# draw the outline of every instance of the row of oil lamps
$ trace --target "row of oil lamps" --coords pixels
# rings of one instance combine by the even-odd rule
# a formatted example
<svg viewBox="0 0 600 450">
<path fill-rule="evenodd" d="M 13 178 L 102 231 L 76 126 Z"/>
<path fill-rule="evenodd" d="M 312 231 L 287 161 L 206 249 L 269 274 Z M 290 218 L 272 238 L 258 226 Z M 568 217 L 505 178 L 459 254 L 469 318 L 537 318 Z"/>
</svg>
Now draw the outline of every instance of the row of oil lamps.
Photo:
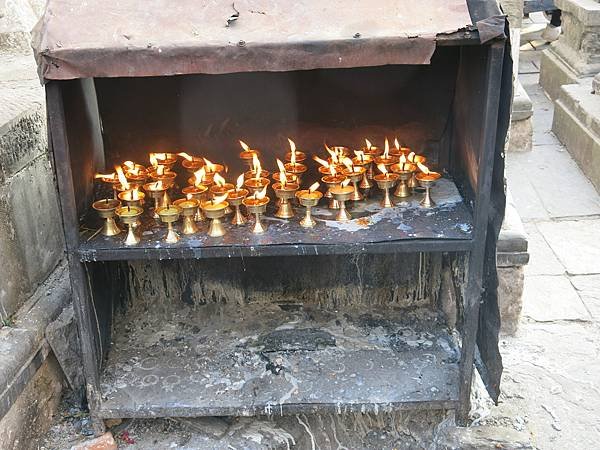
<svg viewBox="0 0 600 450">
<path fill-rule="evenodd" d="M 154 199 L 154 217 L 167 225 L 166 243 L 175 243 L 180 239 L 172 225 L 183 216 L 182 234 L 198 233 L 197 223 L 209 219 L 208 236 L 217 237 L 225 235 L 222 218 L 233 211 L 232 224 L 243 225 L 247 221 L 239 206 L 244 205 L 248 213 L 255 215 L 252 233 L 263 233 L 266 229 L 261 219 L 270 200 L 266 195 L 270 173 L 262 168 L 259 158 L 260 152 L 250 148 L 240 140 L 243 150 L 238 156 L 249 165 L 249 170 L 239 176 L 236 185 L 226 182 L 221 174 L 226 168 L 222 165 L 213 163 L 204 158 L 193 157 L 185 153 L 150 153 L 151 166 L 147 167 L 127 161 L 111 174 L 97 174 L 97 178 L 113 187 L 114 197 L 95 201 L 92 206 L 105 221 L 100 233 L 107 236 L 117 236 L 121 231 L 114 219 L 115 214 L 128 228 L 125 245 L 136 245 L 141 241 L 135 229 L 141 224 L 140 217 L 144 211 L 143 205 L 146 194 Z M 300 189 L 301 178 L 307 170 L 305 153 L 296 149 L 294 142 L 289 139 L 290 149 L 285 158 L 287 162 L 277 161 L 279 171 L 274 173 L 272 188 L 278 200 L 275 217 L 287 219 L 294 217 L 293 202 L 294 198 L 307 210 L 299 224 L 304 227 L 313 227 L 315 223 L 310 211 L 324 195 L 329 201 L 329 208 L 338 210 L 336 220 L 341 221 L 352 220 L 346 206 L 346 201 L 361 201 L 364 197 L 361 192 L 371 189 L 374 181 L 384 194 L 380 205 L 385 208 L 393 206 L 389 190 L 396 187 L 393 196 L 403 198 L 410 196 L 414 187 L 421 186 L 426 190 L 420 205 L 427 207 L 435 206 L 429 190 L 442 175 L 431 171 L 424 165 L 426 158 L 415 154 L 408 148 L 400 146 L 396 138 L 395 147 L 391 149 L 386 138 L 384 149 L 379 149 L 366 140 L 366 145 L 352 157 L 347 147 L 326 147 L 329 154 L 327 160 L 314 156 L 314 160 L 320 164 L 321 181 L 328 187 L 325 195 L 317 190 L 320 184 L 315 182 L 309 189 Z M 182 192 L 185 197 L 171 202 L 168 192 L 174 186 L 177 173 L 172 170 L 178 159 L 182 157 L 181 165 L 192 174 Z M 374 164 L 380 173 L 375 173 Z"/>
</svg>

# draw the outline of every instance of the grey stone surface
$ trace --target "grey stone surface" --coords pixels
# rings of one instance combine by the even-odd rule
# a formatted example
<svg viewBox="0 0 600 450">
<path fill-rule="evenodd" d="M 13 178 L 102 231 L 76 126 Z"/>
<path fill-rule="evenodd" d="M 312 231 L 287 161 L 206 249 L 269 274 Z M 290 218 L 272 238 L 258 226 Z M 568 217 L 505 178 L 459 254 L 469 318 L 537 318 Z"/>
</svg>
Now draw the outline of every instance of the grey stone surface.
<svg viewBox="0 0 600 450">
<path fill-rule="evenodd" d="M 44 2 L 41 0 L 3 0 L 0 4 L 0 53 L 22 53 L 30 50 L 30 31 L 35 24 L 41 12 Z"/>
<path fill-rule="evenodd" d="M 538 227 L 540 231 L 570 275 L 575 275 L 600 273 L 600 219 L 591 219 L 589 220 L 567 221 L 540 223 Z"/>
<path fill-rule="evenodd" d="M 523 267 L 498 267 L 498 279 L 499 283 L 498 292 L 498 299 L 501 321 L 501 333 L 513 335 L 518 329 L 521 316 L 524 286 L 524 271 Z"/>
<path fill-rule="evenodd" d="M 540 79 L 541 84 L 552 99 L 556 99 L 560 93 L 560 86 L 577 82 L 583 78 L 595 76 L 600 70 L 600 4 L 592 0 L 555 0 L 556 7 L 562 10 L 561 16 L 563 35 L 546 51 L 542 60 Z"/>
<path fill-rule="evenodd" d="M 0 310 L 2 317 L 9 316 L 19 307 L 39 284 L 44 281 L 63 255 L 64 241 L 62 233 L 62 223 L 59 217 L 57 195 L 51 166 L 47 156 L 43 155 L 16 174 L 0 186 L 0 202 L 3 219 L 0 225 L 0 250 L 10 258 L 11 264 L 4 264 L 0 269 L 0 280 L 4 281 L 5 289 L 0 290 Z"/>
<path fill-rule="evenodd" d="M 524 316 L 538 322 L 550 322 L 562 320 L 568 320 L 589 321 L 591 318 L 583 302 L 568 278 L 561 276 L 539 275 L 535 276 L 528 276 L 525 281 L 524 296 L 525 301 L 523 311 Z"/>
<path fill-rule="evenodd" d="M 556 106 L 553 124 L 553 131 L 577 162 L 582 170 L 600 192 L 600 97 L 592 94 L 592 79 L 587 79 L 579 84 L 563 86 L 559 97 L 556 102 Z"/>
<path fill-rule="evenodd" d="M 600 322 L 600 275 L 584 275 L 580 276 L 574 276 L 569 279 L 577 291 L 594 321 L 595 322 Z"/>
<path fill-rule="evenodd" d="M 512 428 L 504 426 L 485 425 L 481 426 L 464 428 L 458 427 L 450 427 L 444 430 L 437 438 L 435 444 L 435 450 L 470 450 L 525 449 L 534 450 L 527 433 L 522 431 L 518 431 Z"/>
<path fill-rule="evenodd" d="M 525 225 L 527 231 L 530 259 L 525 269 L 526 275 L 563 275 L 566 271 L 564 267 L 539 231 L 535 223 L 531 222 Z"/>
<path fill-rule="evenodd" d="M 0 449 L 5 450 L 38 450 L 37 440 L 45 433 L 52 422 L 53 416 L 61 397 L 62 385 L 62 373 L 56 361 L 51 357 L 46 360 L 27 385 L 25 389 L 11 408 L 0 420 Z"/>
<path fill-rule="evenodd" d="M 79 391 L 84 385 L 84 381 L 83 369 L 81 363 L 81 350 L 76 322 L 74 318 L 73 304 L 69 304 L 61 313 L 56 320 L 49 324 L 45 333 L 46 338 L 63 371 L 72 391 Z"/>
<path fill-rule="evenodd" d="M 520 120 L 515 120 L 511 121 L 510 129 L 509 142 L 507 147 L 507 151 L 512 152 L 526 152 L 532 150 L 533 126 L 533 122 L 531 118 L 527 118 Z"/>
<path fill-rule="evenodd" d="M 70 301 L 70 285 L 66 268 L 62 264 L 36 292 L 28 301 L 15 315 L 13 325 L 0 328 L 0 378 L 0 404 L 12 403 L 19 393 L 19 389 L 12 389 L 6 393 L 6 388 L 13 385 L 20 372 L 28 365 L 30 360 L 43 345 L 46 326 L 57 317 L 62 310 Z M 6 394 L 11 398 L 4 398 Z"/>
</svg>

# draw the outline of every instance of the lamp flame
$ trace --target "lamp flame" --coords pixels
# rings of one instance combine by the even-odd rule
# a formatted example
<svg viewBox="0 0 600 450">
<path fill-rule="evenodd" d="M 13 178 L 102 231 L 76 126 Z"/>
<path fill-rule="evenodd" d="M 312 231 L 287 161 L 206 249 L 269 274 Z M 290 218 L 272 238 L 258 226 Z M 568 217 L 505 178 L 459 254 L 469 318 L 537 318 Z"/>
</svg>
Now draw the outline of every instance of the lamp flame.
<svg viewBox="0 0 600 450">
<path fill-rule="evenodd" d="M 216 173 L 214 176 L 213 180 L 217 186 L 224 186 L 226 182 L 226 181 L 220 174 Z"/>
<path fill-rule="evenodd" d="M 97 178 L 111 179 L 115 179 L 116 177 L 116 173 L 112 172 L 114 173 L 106 174 L 96 173 L 94 176 L 94 178 L 99 179 Z"/>
<path fill-rule="evenodd" d="M 193 157 L 188 154 L 184 152 L 181 152 L 177 154 L 180 156 L 181 156 L 187 160 L 191 162 L 192 160 L 193 162 Z"/>
<path fill-rule="evenodd" d="M 400 150 L 400 144 L 397 138 L 397 136 L 394 141 L 395 148 L 398 150 Z"/>
<path fill-rule="evenodd" d="M 372 144 L 369 140 L 365 138 L 366 147 L 369 151 L 372 147 Z"/>
<path fill-rule="evenodd" d="M 345 187 L 349 185 L 350 181 L 350 179 L 347 179 L 345 180 L 341 183 L 342 188 L 343 187 Z"/>
<path fill-rule="evenodd" d="M 150 153 L 149 158 L 150 162 L 153 167 L 157 167 L 158 165 L 158 161 L 155 153 Z"/>
<path fill-rule="evenodd" d="M 353 163 L 351 159 L 347 157 L 345 157 L 342 161 L 343 164 L 350 172 L 354 172 L 354 167 Z"/>
<path fill-rule="evenodd" d="M 128 182 L 124 174 L 122 167 L 117 165 L 115 168 L 120 184 L 121 182 L 121 187 L 124 189 L 129 189 L 130 187 Z"/>
<path fill-rule="evenodd" d="M 257 179 L 261 178 L 262 171 L 262 167 L 260 161 L 255 153 L 254 155 L 253 153 L 253 164 L 254 178 Z"/>
<path fill-rule="evenodd" d="M 339 158 L 337 152 L 332 150 L 328 147 L 326 145 L 326 149 L 329 154 L 330 154 L 331 158 L 333 164 L 339 164 Z"/>
<path fill-rule="evenodd" d="M 280 183 L 282 187 L 285 187 L 287 183 L 287 177 L 285 167 L 283 163 L 280 159 L 276 159 L 279 170 L 280 178 Z"/>
<path fill-rule="evenodd" d="M 319 188 L 320 184 L 319 182 L 316 182 L 309 187 L 309 192 L 314 192 Z"/>
<path fill-rule="evenodd" d="M 164 175 L 165 170 L 165 166 L 163 165 L 158 165 L 156 169 L 158 177 Z"/>
<path fill-rule="evenodd" d="M 416 154 L 415 153 L 411 151 L 408 156 L 408 161 L 413 162 L 415 161 Z"/>
<path fill-rule="evenodd" d="M 399 161 L 403 166 L 407 161 L 407 160 L 404 154 L 403 153 L 400 157 Z"/>
<path fill-rule="evenodd" d="M 430 172 L 430 171 L 427 166 L 419 162 L 416 163 L 420 171 L 424 173 L 425 174 L 429 174 Z"/>
<path fill-rule="evenodd" d="M 197 186 L 203 182 L 201 181 L 204 181 L 206 173 L 206 171 L 204 167 L 203 167 L 198 170 L 194 172 L 195 180 L 195 185 Z"/>
<path fill-rule="evenodd" d="M 296 163 L 296 147 L 295 143 L 292 139 L 288 138 L 288 141 L 290 145 L 291 156 L 290 157 L 290 161 L 294 166 Z"/>
<path fill-rule="evenodd" d="M 330 174 L 333 176 L 335 176 L 337 173 L 336 169 L 334 165 L 330 165 L 329 168 Z"/>
<path fill-rule="evenodd" d="M 265 198 L 267 190 L 266 185 L 265 187 L 258 191 L 256 191 L 254 195 L 256 199 L 261 199 Z"/>
<path fill-rule="evenodd" d="M 384 164 L 378 164 L 377 167 L 383 174 L 387 174 L 388 172 L 388 171 Z"/>
<path fill-rule="evenodd" d="M 223 202 L 227 199 L 228 195 L 228 193 L 223 194 L 225 195 L 218 196 L 213 198 L 211 202 L 214 204 L 218 204 Z"/>
<path fill-rule="evenodd" d="M 324 167 L 329 168 L 330 164 L 326 161 L 322 159 L 315 155 L 314 157 L 313 155 L 313 160 L 314 160 L 318 163 Z"/>
<path fill-rule="evenodd" d="M 362 162 L 364 162 L 364 159 L 365 155 L 364 151 L 354 151 L 354 153 L 358 159 Z"/>
<path fill-rule="evenodd" d="M 210 173 L 215 171 L 216 166 L 212 162 L 205 158 L 203 158 L 205 162 L 206 170 L 206 172 Z"/>
<path fill-rule="evenodd" d="M 236 186 L 237 190 L 239 190 L 243 187 L 244 181 L 244 174 L 241 174 L 237 179 Z"/>
<path fill-rule="evenodd" d="M 186 196 L 187 200 L 191 200 L 193 199 L 193 195 L 190 193 L 189 192 Z"/>
<path fill-rule="evenodd" d="M 386 136 L 385 141 L 385 143 L 383 155 L 383 158 L 388 159 L 389 157 L 389 142 Z"/>
<path fill-rule="evenodd" d="M 250 150 L 249 146 L 246 143 L 241 140 L 239 140 L 239 142 L 241 146 L 244 151 L 248 151 Z"/>
<path fill-rule="evenodd" d="M 133 189 L 130 194 L 130 200 L 135 201 L 139 200 L 139 188 L 137 187 Z"/>
<path fill-rule="evenodd" d="M 149 185 L 149 189 L 153 191 L 155 190 L 157 191 L 162 190 L 164 189 L 162 180 L 160 180 L 156 182 Z"/>
<path fill-rule="evenodd" d="M 128 160 L 128 161 L 123 162 L 123 166 L 127 168 L 127 170 L 131 171 L 135 169 L 136 168 L 136 164 L 132 161 Z"/>
</svg>

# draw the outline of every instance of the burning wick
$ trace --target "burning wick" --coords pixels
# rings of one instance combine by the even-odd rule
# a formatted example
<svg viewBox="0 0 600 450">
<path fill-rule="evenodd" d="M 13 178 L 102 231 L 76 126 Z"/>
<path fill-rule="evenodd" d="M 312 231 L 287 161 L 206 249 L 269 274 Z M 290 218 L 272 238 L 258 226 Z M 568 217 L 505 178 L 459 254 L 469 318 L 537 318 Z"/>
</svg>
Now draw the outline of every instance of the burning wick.
<svg viewBox="0 0 600 450">
<path fill-rule="evenodd" d="M 378 164 L 377 167 L 384 175 L 386 179 L 387 178 L 389 177 L 389 174 L 384 164 Z"/>
<path fill-rule="evenodd" d="M 322 159 L 315 155 L 313 158 L 316 162 L 323 166 L 323 167 L 328 168 L 330 167 L 330 164 L 326 161 Z"/>
<path fill-rule="evenodd" d="M 287 178 L 284 164 L 283 163 L 280 159 L 276 159 L 277 164 L 279 169 L 280 177 L 279 182 L 284 189 L 287 183 Z"/>
<path fill-rule="evenodd" d="M 355 154 L 360 160 L 362 164 L 364 161 L 364 155 L 365 157 L 364 151 L 354 151 Z M 368 140 L 367 141 L 368 143 Z"/>
<path fill-rule="evenodd" d="M 212 173 L 215 171 L 216 167 L 214 163 L 205 158 L 203 158 L 205 162 L 206 168 L 206 172 L 211 173 Z"/>
<path fill-rule="evenodd" d="M 288 141 L 290 145 L 291 154 L 290 159 L 291 164 L 294 166 L 296 165 L 296 146 L 294 142 L 294 141 L 289 138 L 288 137 Z"/>
<path fill-rule="evenodd" d="M 236 192 L 239 192 L 243 185 L 244 181 L 244 174 L 242 174 L 237 178 L 236 187 Z"/>
<path fill-rule="evenodd" d="M 369 151 L 372 147 L 372 143 L 369 140 L 365 138 L 366 149 L 367 148 Z"/>
<path fill-rule="evenodd" d="M 115 170 L 116 172 L 121 185 L 122 189 L 127 190 L 130 188 L 129 184 L 124 174 L 122 167 L 117 165 L 116 167 L 115 165 Z"/>
<path fill-rule="evenodd" d="M 177 155 L 181 156 L 190 162 L 194 160 L 194 158 L 188 154 L 184 152 L 179 152 L 181 153 L 177 153 Z"/>
<path fill-rule="evenodd" d="M 389 159 L 389 142 L 387 138 L 386 136 L 385 141 L 383 156 L 384 159 Z M 384 172 L 387 173 L 387 172 L 388 171 Z"/>
<path fill-rule="evenodd" d="M 395 148 L 398 150 L 400 150 L 401 147 L 399 142 L 397 138 L 397 136 L 394 141 Z"/>
</svg>

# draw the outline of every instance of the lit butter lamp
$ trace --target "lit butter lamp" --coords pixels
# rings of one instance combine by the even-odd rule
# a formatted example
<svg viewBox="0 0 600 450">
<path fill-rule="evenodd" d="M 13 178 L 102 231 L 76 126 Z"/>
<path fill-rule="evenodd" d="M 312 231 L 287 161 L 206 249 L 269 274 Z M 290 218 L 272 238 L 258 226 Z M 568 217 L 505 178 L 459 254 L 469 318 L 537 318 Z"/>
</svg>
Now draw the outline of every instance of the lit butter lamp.
<svg viewBox="0 0 600 450">
<path fill-rule="evenodd" d="M 269 172 L 263 170 L 260 162 L 256 154 L 253 159 L 253 168 L 250 172 L 251 177 L 247 178 L 244 183 L 244 187 L 249 191 L 251 195 L 254 195 L 255 193 L 264 189 L 270 184 L 270 180 L 268 178 Z M 246 171 L 245 177 L 250 174 Z"/>
<path fill-rule="evenodd" d="M 332 193 L 331 188 L 338 185 L 346 180 L 346 176 L 342 174 L 337 172 L 334 166 L 330 166 L 330 174 L 322 177 L 321 180 L 328 188 L 328 189 L 325 195 L 326 198 L 329 198 L 329 205 L 328 205 L 330 209 L 339 209 L 340 207 L 339 202 L 334 198 Z"/>
<path fill-rule="evenodd" d="M 128 226 L 128 231 L 124 243 L 127 246 L 131 246 L 139 244 L 140 238 L 136 235 L 135 230 L 135 226 L 143 212 L 143 208 L 138 206 L 120 206 L 115 212 L 122 222 Z"/>
<path fill-rule="evenodd" d="M 296 196 L 301 205 L 305 207 L 306 209 L 305 217 L 300 221 L 300 226 L 307 228 L 311 228 L 316 225 L 316 221 L 312 218 L 311 211 L 312 207 L 315 207 L 323 196 L 321 192 L 317 190 L 319 187 L 319 183 L 315 182 L 308 190 L 301 190 L 296 192 Z"/>
<path fill-rule="evenodd" d="M 116 200 L 118 198 L 119 193 L 124 192 L 131 189 L 132 187 L 126 177 L 122 167 L 116 164 L 115 168 L 115 172 L 117 176 L 118 182 L 113 184 L 113 188 Z"/>
<path fill-rule="evenodd" d="M 142 206 L 143 202 L 145 198 L 145 194 L 142 192 L 140 192 L 138 187 L 134 187 L 133 189 L 128 190 L 118 193 L 118 199 L 124 204 L 130 206 Z"/>
<path fill-rule="evenodd" d="M 423 198 L 420 203 L 423 207 L 430 208 L 435 206 L 435 202 L 431 199 L 430 190 L 441 177 L 441 173 L 430 171 L 427 166 L 421 163 L 416 163 L 420 171 L 416 176 L 416 178 L 419 183 L 425 190 L 425 194 Z"/>
<path fill-rule="evenodd" d="M 307 156 L 304 152 L 297 150 L 295 142 L 288 137 L 288 141 L 290 146 L 290 151 L 286 153 L 285 158 L 286 162 L 293 163 L 301 163 L 306 160 Z"/>
<path fill-rule="evenodd" d="M 303 152 L 297 151 L 295 144 L 292 140 L 288 139 L 290 143 L 289 162 L 283 165 L 287 174 L 291 174 L 295 176 L 297 184 L 301 186 L 301 180 L 303 175 L 307 170 L 307 166 L 300 161 L 305 161 L 306 156 Z"/>
<path fill-rule="evenodd" d="M 409 197 L 412 193 L 411 189 L 408 185 L 408 181 L 412 178 L 417 166 L 409 162 L 408 162 L 404 154 L 401 154 L 399 162 L 391 166 L 392 172 L 398 175 L 399 182 L 394 193 L 394 196 L 401 198 Z"/>
<path fill-rule="evenodd" d="M 227 183 L 225 179 L 219 174 L 215 174 L 213 179 L 215 184 L 210 187 L 209 191 L 212 197 L 219 197 L 224 195 L 227 197 L 228 194 L 236 188 L 232 183 Z M 228 206 L 225 211 L 225 214 L 230 214 L 232 211 L 230 207 Z"/>
<path fill-rule="evenodd" d="M 347 157 L 345 157 L 342 161 L 345 167 L 342 173 L 344 174 L 353 185 L 353 192 L 351 198 L 348 200 L 357 201 L 363 200 L 364 197 L 360 191 L 358 186 L 358 182 L 364 178 L 366 174 L 366 168 L 363 166 L 358 166 L 354 165 L 353 160 Z"/>
<path fill-rule="evenodd" d="M 187 186 L 182 189 L 182 193 L 188 198 L 192 198 L 198 201 L 199 204 L 206 199 L 206 194 L 208 191 L 208 187 L 202 184 L 197 184 L 199 185 Z M 205 219 L 201 208 L 198 208 L 195 216 L 193 221 L 199 222 L 203 222 Z"/>
<path fill-rule="evenodd" d="M 114 219 L 116 209 L 120 207 L 120 200 L 106 199 L 95 201 L 92 206 L 98 214 L 105 221 L 100 233 L 106 236 L 113 236 L 117 235 L 121 232 Z"/>
<path fill-rule="evenodd" d="M 167 206 L 159 207 L 156 212 L 159 216 L 160 220 L 167 225 L 167 233 L 165 238 L 165 242 L 170 244 L 177 243 L 180 238 L 176 232 L 173 225 L 179 218 L 182 211 L 178 206 L 172 204 Z"/>
<path fill-rule="evenodd" d="M 416 165 L 418 163 L 424 164 L 428 161 L 426 157 L 422 155 L 418 155 L 413 152 L 410 152 L 407 156 L 407 160 L 411 163 Z M 413 171 L 413 175 L 411 178 L 408 182 L 408 185 L 412 190 L 420 185 L 416 179 L 416 170 L 414 173 Z"/>
<path fill-rule="evenodd" d="M 186 235 L 194 234 L 198 232 L 198 228 L 196 224 L 194 219 L 199 208 L 199 201 L 193 198 L 182 198 L 182 199 L 175 200 L 173 204 L 181 209 L 181 215 L 183 216 L 182 231 L 183 234 Z"/>
<path fill-rule="evenodd" d="M 384 165 L 389 173 L 389 167 L 399 161 L 397 157 L 390 155 L 390 151 L 389 142 L 387 138 L 385 138 L 384 150 L 381 156 L 377 156 L 374 160 L 375 164 L 379 167 L 379 165 Z"/>
<path fill-rule="evenodd" d="M 359 188 L 364 190 L 371 189 L 373 185 L 370 180 L 368 175 L 369 171 L 372 171 L 373 156 L 365 154 L 365 152 L 361 150 L 362 151 L 355 151 L 355 156 L 352 160 L 353 165 L 356 167 L 360 167 L 364 169 L 363 176 L 360 181 Z"/>
<path fill-rule="evenodd" d="M 204 162 L 203 158 L 197 157 L 192 156 L 185 152 L 181 152 L 177 155 L 182 157 L 182 165 L 188 172 L 193 173 L 203 167 L 205 163 Z"/>
<path fill-rule="evenodd" d="M 169 201 L 167 193 L 167 188 L 163 182 L 164 181 L 155 181 L 157 182 L 146 183 L 143 187 L 146 192 L 154 199 L 154 207 L 153 218 L 158 219 L 159 217 L 157 213 L 158 208 L 166 206 L 169 204 Z"/>
<path fill-rule="evenodd" d="M 394 146 L 395 147 L 390 150 L 390 155 L 398 158 L 402 156 L 403 154 L 406 158 L 411 151 L 412 150 L 408 147 L 402 146 L 398 140 L 399 139 L 395 138 L 394 142 Z"/>
<path fill-rule="evenodd" d="M 339 209 L 336 218 L 337 221 L 345 222 L 351 220 L 352 218 L 348 212 L 345 205 L 346 201 L 350 200 L 354 192 L 354 187 L 349 185 L 351 179 L 347 179 L 341 183 L 330 188 L 331 193 L 333 197 L 339 204 Z"/>
<path fill-rule="evenodd" d="M 204 166 L 198 170 L 194 172 L 192 177 L 187 179 L 188 185 L 193 186 L 198 186 L 202 185 L 208 188 L 214 184 L 214 177 L 215 173 L 207 174 Z"/>
<path fill-rule="evenodd" d="M 242 148 L 242 152 L 239 153 L 239 158 L 249 167 L 249 171 L 253 169 L 253 162 L 255 155 L 257 158 L 261 155 L 259 150 L 251 149 L 244 141 L 238 140 Z"/>
<path fill-rule="evenodd" d="M 146 181 L 148 177 L 148 174 L 145 167 L 139 164 L 136 164 L 132 161 L 126 161 L 122 164 L 125 169 L 125 176 L 127 180 L 130 184 L 132 188 L 135 187 L 141 187 Z"/>
<path fill-rule="evenodd" d="M 221 218 L 225 215 L 225 211 L 230 204 L 226 201 L 227 195 L 222 196 L 203 201 L 200 206 L 203 211 L 205 216 L 211 221 L 208 230 L 208 235 L 212 237 L 219 237 L 224 235 L 226 231 L 222 223 Z"/>
<path fill-rule="evenodd" d="M 270 200 L 266 195 L 266 186 L 262 190 L 256 191 L 250 196 L 243 199 L 243 203 L 249 213 L 255 215 L 255 222 L 253 227 L 252 232 L 256 234 L 264 233 L 266 230 L 266 226 L 262 224 L 261 219 L 262 214 L 266 211 L 266 207 Z"/>
<path fill-rule="evenodd" d="M 114 172 L 109 174 L 105 173 L 96 173 L 94 177 L 95 179 L 99 179 L 105 184 L 109 186 L 113 191 L 113 199 L 117 200 L 118 191 L 113 187 L 117 184 L 121 184 L 117 176 L 116 172 Z"/>
<path fill-rule="evenodd" d="M 373 146 L 371 142 L 367 139 L 365 139 L 365 146 L 362 150 L 365 155 L 371 157 L 372 160 L 381 155 L 383 151 L 379 147 Z M 370 164 L 367 168 L 367 177 L 369 180 L 373 179 L 374 173 L 373 164 Z"/>
<path fill-rule="evenodd" d="M 171 169 L 174 166 L 178 159 L 176 154 L 170 153 L 150 153 L 149 156 L 150 161 L 153 167 L 157 167 L 159 165 L 165 166 L 167 169 Z"/>
<path fill-rule="evenodd" d="M 270 172 L 263 169 L 257 154 L 252 155 L 252 164 L 250 169 L 244 173 L 244 179 L 261 178 L 269 178 Z"/>
<path fill-rule="evenodd" d="M 212 181 L 212 179 L 216 173 L 222 173 L 225 169 L 225 168 L 222 164 L 214 163 L 213 163 L 209 160 L 205 158 L 203 158 L 205 163 L 204 167 L 206 176 L 206 178 Z"/>
<path fill-rule="evenodd" d="M 389 189 L 395 186 L 399 178 L 398 174 L 388 172 L 387 167 L 383 164 L 378 164 L 377 167 L 381 173 L 374 175 L 374 180 L 377 184 L 380 189 L 384 191 L 384 196 L 380 203 L 381 206 L 385 208 L 394 207 L 390 197 Z"/>
<path fill-rule="evenodd" d="M 248 196 L 249 192 L 248 190 L 243 188 L 244 180 L 244 176 L 242 173 L 237 179 L 236 186 L 234 190 L 229 192 L 227 199 L 230 205 L 234 206 L 234 213 L 231 222 L 232 224 L 237 226 L 245 224 L 248 221 L 241 211 L 240 205 L 241 205 L 244 199 Z"/>
<path fill-rule="evenodd" d="M 296 193 L 299 188 L 298 184 L 288 180 L 284 165 L 281 160 L 277 159 L 277 164 L 280 170 L 279 173 L 279 182 L 273 184 L 273 189 L 277 198 L 279 199 L 279 206 L 274 215 L 279 218 L 288 219 L 294 217 L 294 211 L 290 200 L 294 198 Z"/>
</svg>

